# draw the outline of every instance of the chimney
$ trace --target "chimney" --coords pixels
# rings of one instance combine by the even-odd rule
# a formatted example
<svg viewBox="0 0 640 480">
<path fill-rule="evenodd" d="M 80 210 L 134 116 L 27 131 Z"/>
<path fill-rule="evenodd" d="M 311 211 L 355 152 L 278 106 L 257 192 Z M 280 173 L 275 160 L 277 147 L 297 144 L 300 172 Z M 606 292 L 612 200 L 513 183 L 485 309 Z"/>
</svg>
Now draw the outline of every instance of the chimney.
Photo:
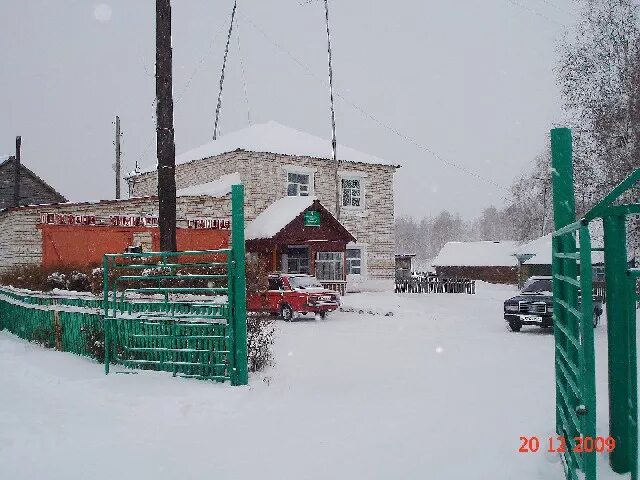
<svg viewBox="0 0 640 480">
<path fill-rule="evenodd" d="M 14 161 L 14 207 L 18 207 L 20 204 L 20 188 L 21 156 L 21 136 L 16 136 L 16 151 Z"/>
</svg>

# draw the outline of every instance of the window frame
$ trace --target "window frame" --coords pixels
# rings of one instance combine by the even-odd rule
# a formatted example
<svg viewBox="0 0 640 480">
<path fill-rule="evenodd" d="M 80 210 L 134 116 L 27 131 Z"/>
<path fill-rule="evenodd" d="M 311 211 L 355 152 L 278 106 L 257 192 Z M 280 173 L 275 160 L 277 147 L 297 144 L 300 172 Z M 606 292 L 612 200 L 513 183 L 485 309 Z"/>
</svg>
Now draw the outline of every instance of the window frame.
<svg viewBox="0 0 640 480">
<path fill-rule="evenodd" d="M 284 196 L 315 196 L 315 177 L 316 169 L 312 168 L 290 165 L 283 167 L 284 175 Z M 299 185 L 304 185 L 302 184 L 289 181 L 289 174 L 302 175 L 306 175 L 309 179 L 307 195 L 300 195 Z M 297 195 L 289 195 L 289 186 L 290 184 L 298 186 L 297 191 Z"/>
<path fill-rule="evenodd" d="M 352 247 L 347 246 L 345 253 L 345 265 L 346 275 L 353 275 L 362 276 L 363 272 L 363 248 L 359 247 L 352 246 Z M 351 264 L 353 260 L 359 262 L 358 269 L 358 273 L 351 272 Z M 356 258 L 349 258 L 349 252 L 350 250 L 359 252 L 359 256 Z"/>
<path fill-rule="evenodd" d="M 338 172 L 340 180 L 340 198 L 341 210 L 349 212 L 363 212 L 366 208 L 366 184 L 365 179 L 367 178 L 367 174 L 361 172 L 342 171 Z M 359 192 L 360 206 L 344 205 L 344 197 L 345 191 L 344 182 L 348 180 L 357 180 L 359 183 Z"/>
<path fill-rule="evenodd" d="M 359 281 L 368 278 L 367 245 L 366 243 L 350 243 L 346 245 L 345 254 L 345 267 L 346 277 Z M 360 250 L 360 274 L 348 273 L 347 264 L 347 250 Z"/>
</svg>

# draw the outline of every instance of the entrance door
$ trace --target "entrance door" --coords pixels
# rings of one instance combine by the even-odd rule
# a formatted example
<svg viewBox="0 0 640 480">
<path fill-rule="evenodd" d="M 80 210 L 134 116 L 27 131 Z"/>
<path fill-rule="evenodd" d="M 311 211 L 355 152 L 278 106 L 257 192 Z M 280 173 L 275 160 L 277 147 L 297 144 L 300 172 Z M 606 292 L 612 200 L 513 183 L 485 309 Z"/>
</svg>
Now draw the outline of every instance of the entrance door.
<svg viewBox="0 0 640 480">
<path fill-rule="evenodd" d="M 310 269 L 309 248 L 305 246 L 289 246 L 287 250 L 287 273 L 310 274 Z"/>
</svg>

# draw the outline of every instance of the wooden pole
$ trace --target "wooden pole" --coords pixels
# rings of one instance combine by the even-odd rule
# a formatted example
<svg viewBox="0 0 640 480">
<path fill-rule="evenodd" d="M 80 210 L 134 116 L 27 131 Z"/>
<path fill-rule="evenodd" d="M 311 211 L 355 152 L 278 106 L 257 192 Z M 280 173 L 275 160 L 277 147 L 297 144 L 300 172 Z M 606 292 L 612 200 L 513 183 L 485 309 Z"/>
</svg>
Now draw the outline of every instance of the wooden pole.
<svg viewBox="0 0 640 480">
<path fill-rule="evenodd" d="M 156 0 L 156 94 L 158 180 L 160 251 L 177 251 L 176 230 L 176 194 L 175 171 L 175 151 L 173 117 L 172 76 L 171 14 L 171 7 L 170 0 Z"/>
<path fill-rule="evenodd" d="M 21 161 L 21 136 L 16 136 L 14 168 L 14 207 L 18 207 L 20 205 L 21 187 L 20 183 Z"/>
<path fill-rule="evenodd" d="M 121 199 L 121 146 L 120 141 L 121 133 L 120 124 L 120 120 L 119 116 L 116 116 L 116 129 L 115 148 L 116 160 L 115 164 L 116 182 L 116 199 Z"/>
</svg>

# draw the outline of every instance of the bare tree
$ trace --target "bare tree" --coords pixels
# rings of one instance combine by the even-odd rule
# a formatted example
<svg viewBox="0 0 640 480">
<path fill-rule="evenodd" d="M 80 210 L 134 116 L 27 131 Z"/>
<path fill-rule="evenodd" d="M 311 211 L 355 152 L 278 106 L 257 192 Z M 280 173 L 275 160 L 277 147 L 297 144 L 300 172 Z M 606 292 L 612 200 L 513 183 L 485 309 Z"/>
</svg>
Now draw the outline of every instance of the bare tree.
<svg viewBox="0 0 640 480">
<path fill-rule="evenodd" d="M 562 48 L 562 57 L 558 71 L 558 78 L 566 108 L 574 124 L 576 189 L 578 198 L 578 208 L 586 209 L 638 165 L 638 153 L 640 133 L 639 118 L 640 108 L 638 95 L 640 66 L 640 31 L 638 27 L 639 13 L 638 6 L 631 0 L 582 0 L 582 18 L 574 36 L 566 39 Z"/>
</svg>

